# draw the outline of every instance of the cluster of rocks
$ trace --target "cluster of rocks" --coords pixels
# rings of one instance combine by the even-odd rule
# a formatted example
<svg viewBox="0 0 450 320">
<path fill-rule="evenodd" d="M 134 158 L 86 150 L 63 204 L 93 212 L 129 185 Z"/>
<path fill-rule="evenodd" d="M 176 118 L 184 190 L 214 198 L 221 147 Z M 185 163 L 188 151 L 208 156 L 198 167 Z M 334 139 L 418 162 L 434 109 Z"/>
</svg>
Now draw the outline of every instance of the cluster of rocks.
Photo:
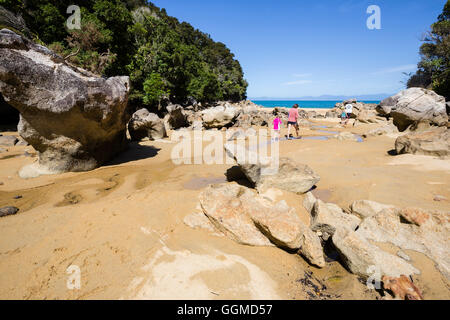
<svg viewBox="0 0 450 320">
<path fill-rule="evenodd" d="M 441 157 L 448 157 L 450 154 L 450 134 L 449 117 L 450 111 L 444 97 L 438 95 L 433 91 L 421 88 L 410 88 L 384 100 L 380 104 L 377 108 L 377 112 L 382 115 L 391 119 L 400 132 L 406 132 L 396 140 L 395 147 L 397 154 L 404 154 L 408 153 L 412 154 L 429 155 Z"/>
<path fill-rule="evenodd" d="M 419 270 L 411 264 L 411 258 L 406 255 L 403 250 L 413 250 L 423 253 L 435 262 L 438 269 L 448 280 L 450 276 L 450 248 L 449 244 L 450 220 L 447 213 L 410 208 L 400 208 L 390 205 L 364 200 L 354 202 L 349 209 L 345 210 L 334 204 L 317 199 L 309 190 L 321 180 L 309 167 L 286 158 L 280 160 L 280 171 L 272 176 L 265 177 L 260 174 L 265 169 L 263 164 L 249 164 L 239 159 L 227 146 L 226 151 L 233 155 L 243 173 L 254 184 L 255 188 L 244 187 L 233 182 L 209 186 L 199 197 L 201 212 L 186 217 L 185 224 L 194 227 L 202 227 L 220 233 L 241 244 L 253 246 L 275 246 L 288 251 L 298 253 L 313 265 L 322 268 L 326 266 L 324 248 L 328 245 L 333 246 L 338 253 L 341 261 L 348 270 L 366 280 L 377 274 L 385 289 L 392 292 L 396 298 L 421 299 L 421 294 L 412 282 L 411 276 L 421 274 Z M 279 201 L 268 195 L 284 191 L 292 192 L 304 195 L 303 206 L 310 215 L 310 224 L 306 225 L 299 217 L 294 209 L 284 201 Z M 399 248 L 397 255 L 387 252 L 374 243 L 391 243 Z"/>
</svg>

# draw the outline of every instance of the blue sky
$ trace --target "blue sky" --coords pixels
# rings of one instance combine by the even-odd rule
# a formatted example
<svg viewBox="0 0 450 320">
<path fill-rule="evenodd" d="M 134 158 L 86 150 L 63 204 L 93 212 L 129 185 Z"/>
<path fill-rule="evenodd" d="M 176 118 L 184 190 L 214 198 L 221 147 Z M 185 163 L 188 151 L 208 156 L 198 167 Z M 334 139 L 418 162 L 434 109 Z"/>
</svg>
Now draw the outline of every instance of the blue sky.
<svg viewBox="0 0 450 320">
<path fill-rule="evenodd" d="M 241 63 L 249 83 L 248 94 L 250 98 L 262 97 L 291 98 L 306 96 L 335 95 L 391 94 L 403 89 L 405 77 L 401 72 L 413 72 L 419 60 L 418 51 L 421 43 L 420 39 L 441 12 L 446 0 L 317 0 L 313 1 L 287 0 L 154 0 L 155 5 L 166 8 L 168 14 L 190 23 L 195 27 L 211 35 L 214 40 L 223 42 L 231 49 Z M 369 16 L 366 12 L 369 5 L 378 5 L 381 9 L 381 30 L 369 30 L 365 24 Z"/>
</svg>

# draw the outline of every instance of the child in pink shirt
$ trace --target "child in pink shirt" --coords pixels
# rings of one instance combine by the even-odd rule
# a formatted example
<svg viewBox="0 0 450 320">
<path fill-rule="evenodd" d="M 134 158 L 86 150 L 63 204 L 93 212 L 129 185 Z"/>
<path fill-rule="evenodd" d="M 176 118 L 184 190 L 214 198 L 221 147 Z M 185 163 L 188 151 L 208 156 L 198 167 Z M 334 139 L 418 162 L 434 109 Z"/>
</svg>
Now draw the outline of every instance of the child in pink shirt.
<svg viewBox="0 0 450 320">
<path fill-rule="evenodd" d="M 281 129 L 282 121 L 279 117 L 276 117 L 273 121 L 273 128 L 274 132 L 275 140 L 279 140 L 280 134 Z"/>
</svg>

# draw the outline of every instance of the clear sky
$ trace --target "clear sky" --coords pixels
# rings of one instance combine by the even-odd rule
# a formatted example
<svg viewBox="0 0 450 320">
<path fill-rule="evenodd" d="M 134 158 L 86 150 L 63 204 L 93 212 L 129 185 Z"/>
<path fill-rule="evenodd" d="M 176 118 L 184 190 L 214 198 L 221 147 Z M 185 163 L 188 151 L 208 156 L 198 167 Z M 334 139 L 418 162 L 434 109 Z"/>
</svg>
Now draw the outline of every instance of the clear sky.
<svg viewBox="0 0 450 320">
<path fill-rule="evenodd" d="M 447 0 L 317 0 L 313 1 L 293 0 L 154 0 L 155 5 L 166 8 L 168 14 L 190 23 L 195 27 L 211 35 L 214 40 L 224 42 L 240 61 L 245 73 L 245 77 L 249 83 L 248 94 L 250 98 L 264 97 L 291 98 L 306 96 L 335 95 L 351 95 L 395 93 L 405 87 L 401 82 L 406 79 L 402 72 L 413 72 L 419 60 L 420 39 L 441 12 Z M 381 30 L 368 30 L 366 22 L 370 15 L 365 12 L 370 5 L 378 5 L 381 10 Z"/>
</svg>

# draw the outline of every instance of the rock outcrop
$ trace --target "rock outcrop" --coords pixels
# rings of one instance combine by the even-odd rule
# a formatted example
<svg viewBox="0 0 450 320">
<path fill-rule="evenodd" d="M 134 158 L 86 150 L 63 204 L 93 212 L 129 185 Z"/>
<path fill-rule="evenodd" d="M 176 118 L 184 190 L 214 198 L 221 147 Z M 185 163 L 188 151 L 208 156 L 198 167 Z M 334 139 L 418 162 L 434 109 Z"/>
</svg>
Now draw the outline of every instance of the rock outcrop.
<svg viewBox="0 0 450 320">
<path fill-rule="evenodd" d="M 394 123 L 402 132 L 404 131 L 414 123 L 422 121 L 428 121 L 432 124 L 438 126 L 446 126 L 448 122 L 448 116 L 446 110 L 446 105 L 445 98 L 436 94 L 434 91 L 421 88 L 410 88 L 384 100 L 380 104 L 376 110 L 382 114 L 393 117 Z"/>
<path fill-rule="evenodd" d="M 393 124 L 394 123 L 389 122 L 387 124 L 381 127 L 373 129 L 369 131 L 362 135 L 365 138 L 379 136 L 394 134 L 398 134 L 399 132 L 398 128 Z"/>
<path fill-rule="evenodd" d="M 334 204 L 330 203 L 325 203 L 321 200 L 317 200 L 314 205 L 312 210 L 312 214 L 311 229 L 314 231 L 319 231 L 322 235 L 323 240 L 326 241 L 335 234 L 336 231 L 340 229 L 350 231 L 355 231 L 360 223 L 361 221 L 359 218 L 353 215 L 345 213 L 340 207 Z"/>
<path fill-rule="evenodd" d="M 258 154 L 251 154 L 253 152 L 239 146 L 235 146 L 230 144 L 226 144 L 225 149 L 228 155 L 235 159 L 240 168 L 250 182 L 254 184 L 258 191 L 263 192 L 271 188 L 275 188 L 300 194 L 306 193 L 320 181 L 320 177 L 308 166 L 300 163 L 289 158 L 280 158 L 277 170 L 268 174 L 263 173 L 265 168 L 272 165 L 263 159 L 259 159 Z M 250 159 L 256 159 L 255 163 L 251 163 Z"/>
<path fill-rule="evenodd" d="M 358 275 L 366 279 L 377 274 L 381 277 L 383 276 L 398 277 L 405 275 L 409 276 L 415 274 L 420 274 L 420 271 L 407 262 L 400 258 L 384 251 L 372 244 L 356 232 L 342 229 L 338 229 L 332 238 L 333 243 L 347 268 L 353 273 Z"/>
<path fill-rule="evenodd" d="M 442 157 L 446 157 L 450 156 L 450 130 L 445 127 L 436 128 L 422 132 L 414 132 L 401 136 L 396 140 L 395 147 L 397 154 L 411 154 L 428 155 Z"/>
<path fill-rule="evenodd" d="M 129 117 L 126 111 L 128 99 L 129 85 L 128 77 L 101 78 L 67 64 L 61 58 L 43 46 L 37 45 L 9 30 L 4 29 L 0 31 L 0 90 L 8 103 L 20 111 L 19 134 L 39 152 L 39 163 L 33 170 L 27 170 L 29 176 L 40 172 L 53 173 L 72 171 L 84 171 L 93 169 L 107 161 L 127 146 L 126 127 Z"/>
<path fill-rule="evenodd" d="M 385 276 L 382 279 L 384 291 L 385 290 L 393 293 L 395 299 L 400 300 L 423 300 L 423 297 L 420 291 L 413 283 L 409 277 L 402 275 L 401 277 L 397 278 Z"/>
<path fill-rule="evenodd" d="M 403 250 L 412 250 L 420 252 L 426 255 L 431 259 L 435 261 L 439 269 L 443 275 L 450 279 L 450 239 L 447 237 L 450 233 L 450 219 L 448 213 L 440 212 L 428 212 L 420 209 L 408 208 L 402 209 L 394 208 L 392 209 L 386 209 L 375 215 L 363 220 L 356 233 L 366 239 L 377 242 L 393 244 Z"/>
<path fill-rule="evenodd" d="M 166 131 L 173 130 L 171 129 L 176 130 L 182 128 L 186 128 L 190 126 L 188 119 L 188 113 L 182 106 L 173 104 L 171 104 L 166 107 L 168 113 L 167 114 L 164 119 L 165 127 Z"/>
<path fill-rule="evenodd" d="M 128 125 L 128 129 L 132 140 L 138 141 L 148 137 L 151 140 L 156 140 L 161 139 L 167 137 L 164 121 L 155 114 L 151 113 L 146 109 L 141 109 L 134 113 Z"/>
<path fill-rule="evenodd" d="M 390 209 L 395 207 L 388 205 L 387 205 L 372 201 L 366 200 L 360 200 L 353 202 L 350 208 L 353 214 L 358 216 L 362 218 L 363 219 L 371 217 L 381 212 L 386 209 Z"/>
<path fill-rule="evenodd" d="M 231 239 L 242 244 L 254 246 L 275 246 L 292 251 L 297 251 L 312 264 L 320 267 L 325 267 L 322 245 L 317 235 L 308 228 L 299 218 L 294 209 L 289 207 L 283 200 L 277 203 L 260 196 L 250 189 L 231 183 L 219 185 L 209 186 L 199 197 L 201 206 L 205 215 L 209 218 L 215 227 Z"/>
<path fill-rule="evenodd" d="M 212 108 L 206 109 L 201 112 L 203 122 L 203 126 L 208 129 L 212 129 L 216 128 L 219 129 L 223 127 L 227 127 L 232 126 L 234 122 L 240 113 L 239 109 L 228 104 L 224 106 L 219 106 Z"/>
</svg>

